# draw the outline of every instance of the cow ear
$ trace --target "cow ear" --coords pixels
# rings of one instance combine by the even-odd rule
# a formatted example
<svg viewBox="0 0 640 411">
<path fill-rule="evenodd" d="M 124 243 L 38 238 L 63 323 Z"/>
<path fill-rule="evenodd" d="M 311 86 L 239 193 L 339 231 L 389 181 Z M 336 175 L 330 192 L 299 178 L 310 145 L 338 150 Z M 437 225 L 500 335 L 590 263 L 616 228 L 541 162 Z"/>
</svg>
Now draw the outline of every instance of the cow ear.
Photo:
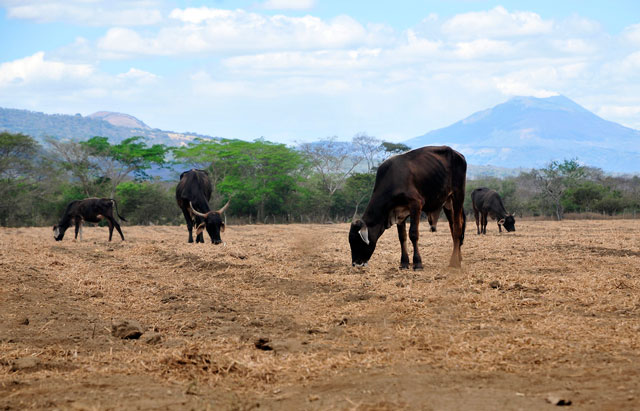
<svg viewBox="0 0 640 411">
<path fill-rule="evenodd" d="M 501 218 L 498 222 L 498 224 L 504 225 L 505 221 L 504 217 L 502 220 Z"/>
<path fill-rule="evenodd" d="M 220 231 L 223 232 L 225 231 L 225 227 L 226 225 L 223 221 L 221 224 Z"/>
<path fill-rule="evenodd" d="M 363 224 L 363 227 L 359 230 L 359 234 L 361 238 L 365 243 L 365 244 L 369 245 L 370 243 L 368 236 L 368 230 L 366 226 L 366 225 Z"/>
<path fill-rule="evenodd" d="M 205 225 L 205 223 L 202 223 L 198 225 L 196 229 L 196 235 L 199 235 L 203 233 Z"/>
</svg>

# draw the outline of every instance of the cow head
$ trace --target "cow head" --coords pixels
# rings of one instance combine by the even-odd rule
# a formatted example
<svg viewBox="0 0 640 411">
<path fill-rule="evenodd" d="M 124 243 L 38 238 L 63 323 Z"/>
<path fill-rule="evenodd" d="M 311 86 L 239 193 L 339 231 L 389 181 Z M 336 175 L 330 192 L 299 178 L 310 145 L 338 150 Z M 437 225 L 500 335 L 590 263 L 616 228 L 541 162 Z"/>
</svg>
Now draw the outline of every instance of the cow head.
<svg viewBox="0 0 640 411">
<path fill-rule="evenodd" d="M 515 219 L 513 215 L 511 214 L 507 214 L 504 218 L 498 221 L 499 224 L 503 225 L 507 232 L 509 232 L 516 231 L 515 226 Z"/>
<path fill-rule="evenodd" d="M 200 223 L 196 228 L 196 236 L 199 235 L 206 229 L 210 237 L 213 244 L 218 244 L 222 243 L 220 233 L 225 231 L 225 223 L 222 219 L 222 214 L 228 207 L 230 202 L 228 201 L 222 208 L 216 211 L 210 211 L 206 213 L 201 213 L 195 210 L 190 202 L 190 209 L 193 214 L 203 218 L 204 222 Z"/>
<path fill-rule="evenodd" d="M 349 241 L 351 250 L 352 262 L 352 266 L 366 266 L 375 249 L 375 240 L 371 241 L 369 237 L 368 229 L 365 223 L 361 220 L 357 220 L 351 224 L 349 235 Z"/>
<path fill-rule="evenodd" d="M 53 226 L 53 232 L 54 238 L 56 241 L 60 241 L 63 239 L 66 229 L 66 227 L 65 227 L 57 224 Z"/>
</svg>

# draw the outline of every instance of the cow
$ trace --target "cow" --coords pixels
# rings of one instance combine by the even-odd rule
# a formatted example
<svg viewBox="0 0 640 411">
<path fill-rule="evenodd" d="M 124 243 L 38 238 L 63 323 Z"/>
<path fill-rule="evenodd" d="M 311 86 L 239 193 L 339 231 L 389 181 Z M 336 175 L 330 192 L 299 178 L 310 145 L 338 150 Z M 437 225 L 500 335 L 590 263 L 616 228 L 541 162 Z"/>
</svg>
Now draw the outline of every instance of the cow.
<svg viewBox="0 0 640 411">
<path fill-rule="evenodd" d="M 407 242 L 406 219 L 411 218 L 409 237 L 413 246 L 413 270 L 419 270 L 423 268 L 422 260 L 418 248 L 420 215 L 422 211 L 429 214 L 443 208 L 448 221 L 453 241 L 453 251 L 448 264 L 453 267 L 460 267 L 462 258 L 460 248 L 463 243 L 466 219 L 463 210 L 467 164 L 463 155 L 447 146 L 427 146 L 394 156 L 383 162 L 378 169 L 371 198 L 362 217 L 351 224 L 349 238 L 353 266 L 366 266 L 373 253 L 378 240 L 386 229 L 396 223 L 401 249 L 400 269 L 409 269 L 409 262 Z"/>
<path fill-rule="evenodd" d="M 502 233 L 501 225 L 503 225 L 507 232 L 515 231 L 515 219 L 512 214 L 507 213 L 501 198 L 496 191 L 485 187 L 472 190 L 471 196 L 473 209 L 477 227 L 477 235 L 486 234 L 487 218 L 488 214 L 492 219 L 497 220 L 499 232 Z"/>
<path fill-rule="evenodd" d="M 97 223 L 103 219 L 107 220 L 109 227 L 109 241 L 112 241 L 113 228 L 115 227 L 124 242 L 124 236 L 118 223 L 114 217 L 113 210 L 115 207 L 116 215 L 124 222 L 128 221 L 118 213 L 116 200 L 109 198 L 86 198 L 88 199 L 72 201 L 68 204 L 59 223 L 53 226 L 54 238 L 57 242 L 63 239 L 65 232 L 71 225 L 75 225 L 75 239 L 77 240 L 79 234 L 82 241 L 82 226 L 84 222 Z"/>
<path fill-rule="evenodd" d="M 193 244 L 193 239 L 192 230 L 195 224 L 196 230 L 196 243 L 204 243 L 203 231 L 206 228 L 213 244 L 218 244 L 222 243 L 220 233 L 225 231 L 225 223 L 222 219 L 222 215 L 229 206 L 229 201 L 220 209 L 216 211 L 211 211 L 208 202 L 210 200 L 212 192 L 212 186 L 207 173 L 205 170 L 192 169 L 181 174 L 179 183 L 176 188 L 176 200 L 184 215 L 186 221 L 189 234 L 188 242 Z"/>
</svg>

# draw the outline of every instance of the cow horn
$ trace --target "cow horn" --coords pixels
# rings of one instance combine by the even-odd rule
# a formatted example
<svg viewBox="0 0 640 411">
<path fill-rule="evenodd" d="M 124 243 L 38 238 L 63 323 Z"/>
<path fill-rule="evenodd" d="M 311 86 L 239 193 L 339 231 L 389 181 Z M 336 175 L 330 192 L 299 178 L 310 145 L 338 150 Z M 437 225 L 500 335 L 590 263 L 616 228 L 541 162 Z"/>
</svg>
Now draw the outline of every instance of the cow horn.
<svg viewBox="0 0 640 411">
<path fill-rule="evenodd" d="M 369 245 L 370 242 L 368 236 L 368 229 L 366 225 L 365 225 L 359 230 L 359 234 L 362 239 L 365 243 L 365 244 Z"/>
<path fill-rule="evenodd" d="M 189 202 L 190 208 L 191 210 L 194 214 L 203 218 L 206 218 L 208 214 L 208 213 L 203 214 L 195 210 L 191 202 Z"/>
<path fill-rule="evenodd" d="M 217 211 L 217 212 L 221 214 L 225 212 L 225 211 L 228 207 L 230 203 L 230 199 L 222 208 Z"/>
</svg>

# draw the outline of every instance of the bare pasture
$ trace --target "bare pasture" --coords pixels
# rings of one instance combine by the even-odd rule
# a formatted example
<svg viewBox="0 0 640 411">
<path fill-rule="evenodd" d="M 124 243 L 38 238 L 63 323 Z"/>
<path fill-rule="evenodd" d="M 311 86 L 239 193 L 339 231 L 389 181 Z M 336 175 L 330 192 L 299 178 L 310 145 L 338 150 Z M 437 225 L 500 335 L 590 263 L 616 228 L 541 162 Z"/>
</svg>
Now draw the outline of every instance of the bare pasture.
<svg viewBox="0 0 640 411">
<path fill-rule="evenodd" d="M 279 225 L 229 226 L 222 236 L 227 245 L 187 244 L 186 227 L 122 227 L 127 241 L 107 242 L 107 228 L 85 228 L 83 242 L 74 242 L 70 231 L 62 242 L 54 242 L 50 228 L 0 229 L 0 409 L 350 409 L 361 410 L 394 409 L 534 409 L 555 408 L 545 399 L 551 396 L 568 400 L 581 409 L 640 409 L 640 220 L 584 221 L 555 222 L 517 221 L 515 233 L 498 234 L 495 223 L 489 223 L 487 236 L 477 236 L 470 220 L 463 248 L 463 269 L 447 269 L 452 241 L 444 220 L 435 234 L 423 223 L 420 242 L 424 271 L 398 270 L 400 254 L 395 227 L 383 235 L 368 268 L 351 268 L 346 225 Z M 131 319 L 140 323 L 145 333 L 138 339 L 120 339 L 112 334 L 112 324 Z"/>
</svg>

